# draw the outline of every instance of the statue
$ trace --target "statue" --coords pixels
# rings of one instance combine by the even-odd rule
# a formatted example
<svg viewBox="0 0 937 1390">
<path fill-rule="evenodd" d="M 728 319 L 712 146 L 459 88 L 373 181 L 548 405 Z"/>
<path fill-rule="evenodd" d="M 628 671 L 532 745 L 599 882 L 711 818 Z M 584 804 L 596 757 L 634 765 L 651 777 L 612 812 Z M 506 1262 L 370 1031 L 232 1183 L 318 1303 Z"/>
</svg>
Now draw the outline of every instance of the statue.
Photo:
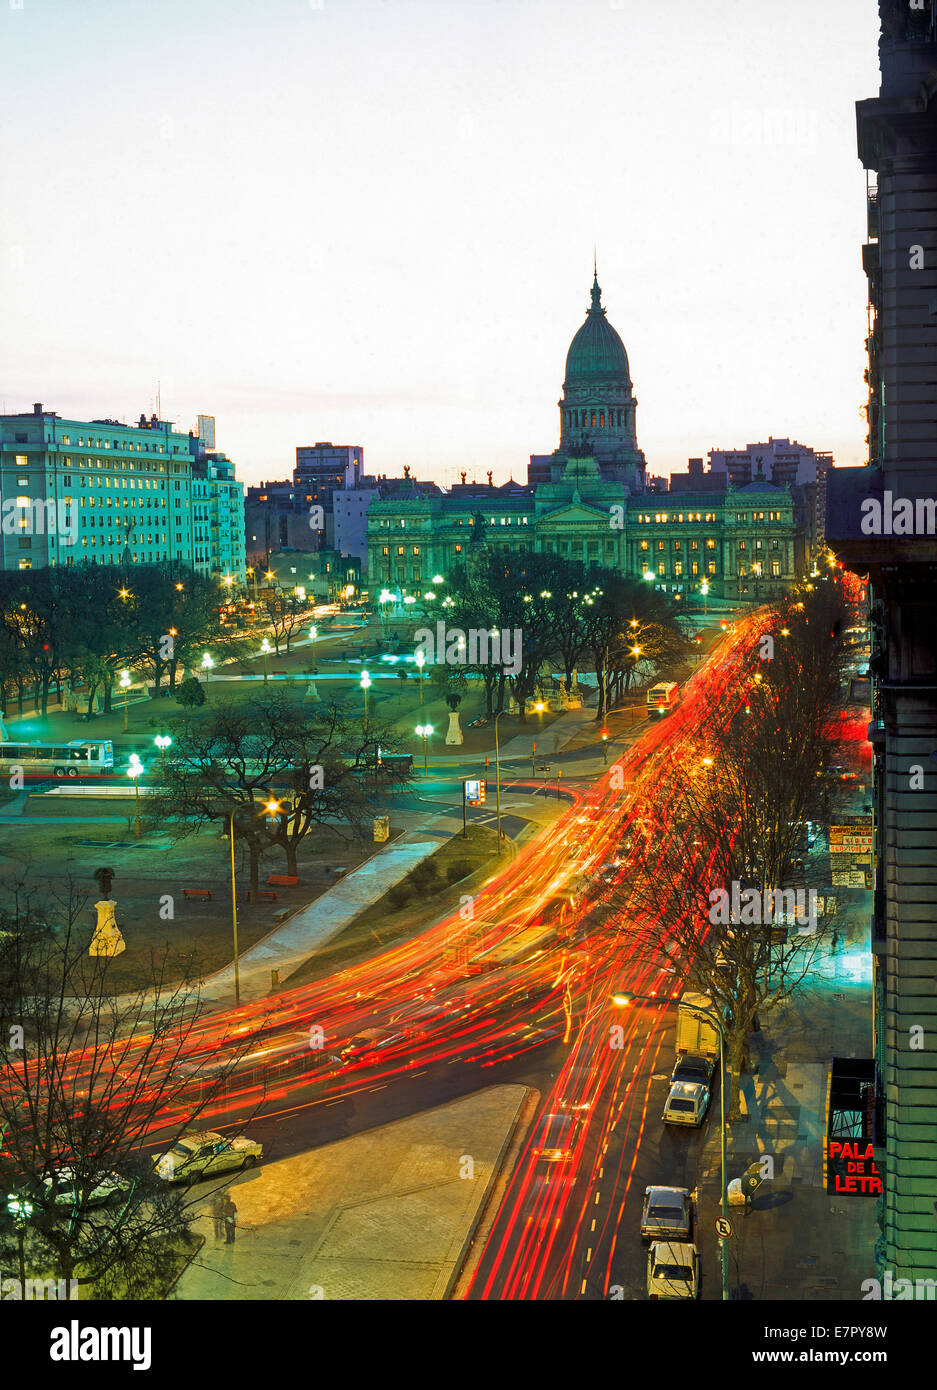
<svg viewBox="0 0 937 1390">
<path fill-rule="evenodd" d="M 98 916 L 94 933 L 89 948 L 89 956 L 115 957 L 126 949 L 126 944 L 115 920 L 116 901 L 112 899 L 99 900 L 95 905 Z"/>
<path fill-rule="evenodd" d="M 126 945 L 115 919 L 116 900 L 110 899 L 110 891 L 115 873 L 110 867 L 101 867 L 94 871 L 93 877 L 98 884 L 102 897 L 95 905 L 98 916 L 96 925 L 89 948 L 89 955 L 112 957 L 121 953 L 126 949 Z"/>
</svg>

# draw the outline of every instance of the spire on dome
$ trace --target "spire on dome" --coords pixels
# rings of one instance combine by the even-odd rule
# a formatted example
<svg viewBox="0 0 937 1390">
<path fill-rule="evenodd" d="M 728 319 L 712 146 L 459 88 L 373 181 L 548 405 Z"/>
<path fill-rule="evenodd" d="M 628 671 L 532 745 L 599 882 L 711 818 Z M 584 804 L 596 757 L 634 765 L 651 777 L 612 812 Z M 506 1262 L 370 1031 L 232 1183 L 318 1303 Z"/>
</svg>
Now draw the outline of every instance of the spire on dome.
<svg viewBox="0 0 937 1390">
<path fill-rule="evenodd" d="M 591 292 L 591 305 L 589 313 L 595 315 L 599 314 L 605 315 L 606 311 L 601 302 L 601 289 L 598 283 L 597 276 L 597 266 L 594 267 L 594 280 Z"/>
</svg>

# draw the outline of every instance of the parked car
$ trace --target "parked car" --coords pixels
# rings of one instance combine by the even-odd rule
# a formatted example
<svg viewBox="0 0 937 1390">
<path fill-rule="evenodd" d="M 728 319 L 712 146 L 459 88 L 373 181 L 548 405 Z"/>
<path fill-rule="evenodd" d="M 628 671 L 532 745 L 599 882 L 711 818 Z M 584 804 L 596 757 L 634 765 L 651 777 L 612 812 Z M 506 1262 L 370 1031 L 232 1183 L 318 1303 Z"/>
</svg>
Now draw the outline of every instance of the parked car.
<svg viewBox="0 0 937 1390">
<path fill-rule="evenodd" d="M 677 1082 L 699 1083 L 708 1086 L 711 1081 L 714 1069 L 714 1060 L 705 1056 L 690 1054 L 677 1055 L 670 1079 L 672 1085 Z"/>
<path fill-rule="evenodd" d="M 648 1241 L 668 1239 L 683 1242 L 689 1241 L 692 1234 L 692 1207 L 689 1190 L 681 1187 L 659 1186 L 648 1186 L 645 1191 L 641 1220 L 641 1238 Z"/>
<path fill-rule="evenodd" d="M 693 1243 L 657 1241 L 650 1245 L 647 1269 L 647 1292 L 650 1300 L 696 1299 L 699 1295 L 700 1264 L 697 1247 Z"/>
<path fill-rule="evenodd" d="M 76 1185 L 74 1169 L 70 1167 L 63 1167 L 41 1179 L 45 1197 L 52 1197 L 55 1206 L 73 1207 L 80 1205 L 87 1207 L 100 1206 L 129 1191 L 131 1187 L 131 1181 L 114 1173 L 100 1173 L 80 1184 Z"/>
<path fill-rule="evenodd" d="M 688 1082 L 678 1081 L 673 1084 L 665 1104 L 662 1118 L 667 1123 L 699 1127 L 704 1119 L 710 1100 L 710 1091 L 708 1086 L 697 1082 Z"/>
<path fill-rule="evenodd" d="M 154 1155 L 153 1161 L 158 1175 L 167 1182 L 192 1183 L 230 1171 L 254 1166 L 262 1157 L 262 1145 L 244 1136 L 229 1137 L 210 1131 L 188 1131 L 182 1134 L 170 1150 L 162 1155 Z"/>
</svg>

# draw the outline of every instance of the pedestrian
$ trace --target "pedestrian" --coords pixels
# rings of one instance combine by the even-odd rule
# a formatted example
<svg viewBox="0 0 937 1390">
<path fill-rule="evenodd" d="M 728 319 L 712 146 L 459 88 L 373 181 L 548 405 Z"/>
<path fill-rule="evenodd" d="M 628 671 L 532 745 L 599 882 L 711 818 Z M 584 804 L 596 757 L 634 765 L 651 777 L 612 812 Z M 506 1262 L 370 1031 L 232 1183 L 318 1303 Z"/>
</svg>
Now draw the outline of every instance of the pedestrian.
<svg viewBox="0 0 937 1390">
<path fill-rule="evenodd" d="M 225 1244 L 232 1244 L 235 1240 L 237 1208 L 230 1196 L 226 1196 L 224 1207 Z"/>
<path fill-rule="evenodd" d="M 214 1200 L 211 1207 L 211 1211 L 214 1227 L 214 1235 L 218 1240 L 225 1234 L 225 1198 L 219 1194 Z"/>
</svg>

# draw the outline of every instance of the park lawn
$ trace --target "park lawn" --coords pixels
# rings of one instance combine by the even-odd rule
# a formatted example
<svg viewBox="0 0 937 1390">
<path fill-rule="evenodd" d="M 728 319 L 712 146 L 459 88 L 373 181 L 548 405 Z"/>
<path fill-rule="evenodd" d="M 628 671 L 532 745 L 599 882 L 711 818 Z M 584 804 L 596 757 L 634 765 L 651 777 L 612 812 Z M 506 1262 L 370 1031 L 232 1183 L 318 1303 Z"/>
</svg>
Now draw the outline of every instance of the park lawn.
<svg viewBox="0 0 937 1390">
<path fill-rule="evenodd" d="M 126 821 L 103 824 L 88 819 L 103 800 L 72 808 L 71 823 L 7 823 L 0 828 L 0 906 L 10 908 L 17 883 L 23 880 L 37 889 L 36 903 L 53 923 L 62 921 L 69 893 L 76 905 L 79 938 L 90 943 L 96 919 L 94 904 L 100 895 L 93 871 L 105 866 L 115 871 L 111 894 L 118 904 L 115 916 L 128 948 L 109 963 L 108 983 L 117 993 L 145 987 L 150 981 L 151 952 L 160 960 L 166 952 L 166 982 L 173 985 L 195 975 L 205 977 L 230 964 L 233 957 L 231 883 L 227 835 L 210 826 L 174 843 L 168 831 L 147 831 L 137 841 Z M 333 884 L 333 867 L 355 868 L 383 845 L 347 840 L 330 830 L 306 838 L 299 855 L 299 885 L 275 888 L 277 900 L 246 903 L 247 867 L 238 848 L 238 943 L 241 954 L 279 925 L 281 919 L 311 902 Z M 261 867 L 261 886 L 268 875 L 286 872 L 283 856 L 270 854 Z M 183 888 L 210 889 L 213 898 L 184 899 Z M 402 833 L 392 826 L 391 839 Z M 132 816 L 130 803 L 120 800 Z"/>
<path fill-rule="evenodd" d="M 488 826 L 469 825 L 467 840 L 458 835 L 443 843 L 430 858 L 439 873 L 438 889 L 409 888 L 409 902 L 397 906 L 394 888 L 362 911 L 341 933 L 325 944 L 287 981 L 288 988 L 324 978 L 413 937 L 458 907 L 461 895 L 475 891 L 498 863 L 497 832 Z M 453 864 L 465 864 L 466 873 L 450 885 L 446 879 L 447 869 Z"/>
</svg>

